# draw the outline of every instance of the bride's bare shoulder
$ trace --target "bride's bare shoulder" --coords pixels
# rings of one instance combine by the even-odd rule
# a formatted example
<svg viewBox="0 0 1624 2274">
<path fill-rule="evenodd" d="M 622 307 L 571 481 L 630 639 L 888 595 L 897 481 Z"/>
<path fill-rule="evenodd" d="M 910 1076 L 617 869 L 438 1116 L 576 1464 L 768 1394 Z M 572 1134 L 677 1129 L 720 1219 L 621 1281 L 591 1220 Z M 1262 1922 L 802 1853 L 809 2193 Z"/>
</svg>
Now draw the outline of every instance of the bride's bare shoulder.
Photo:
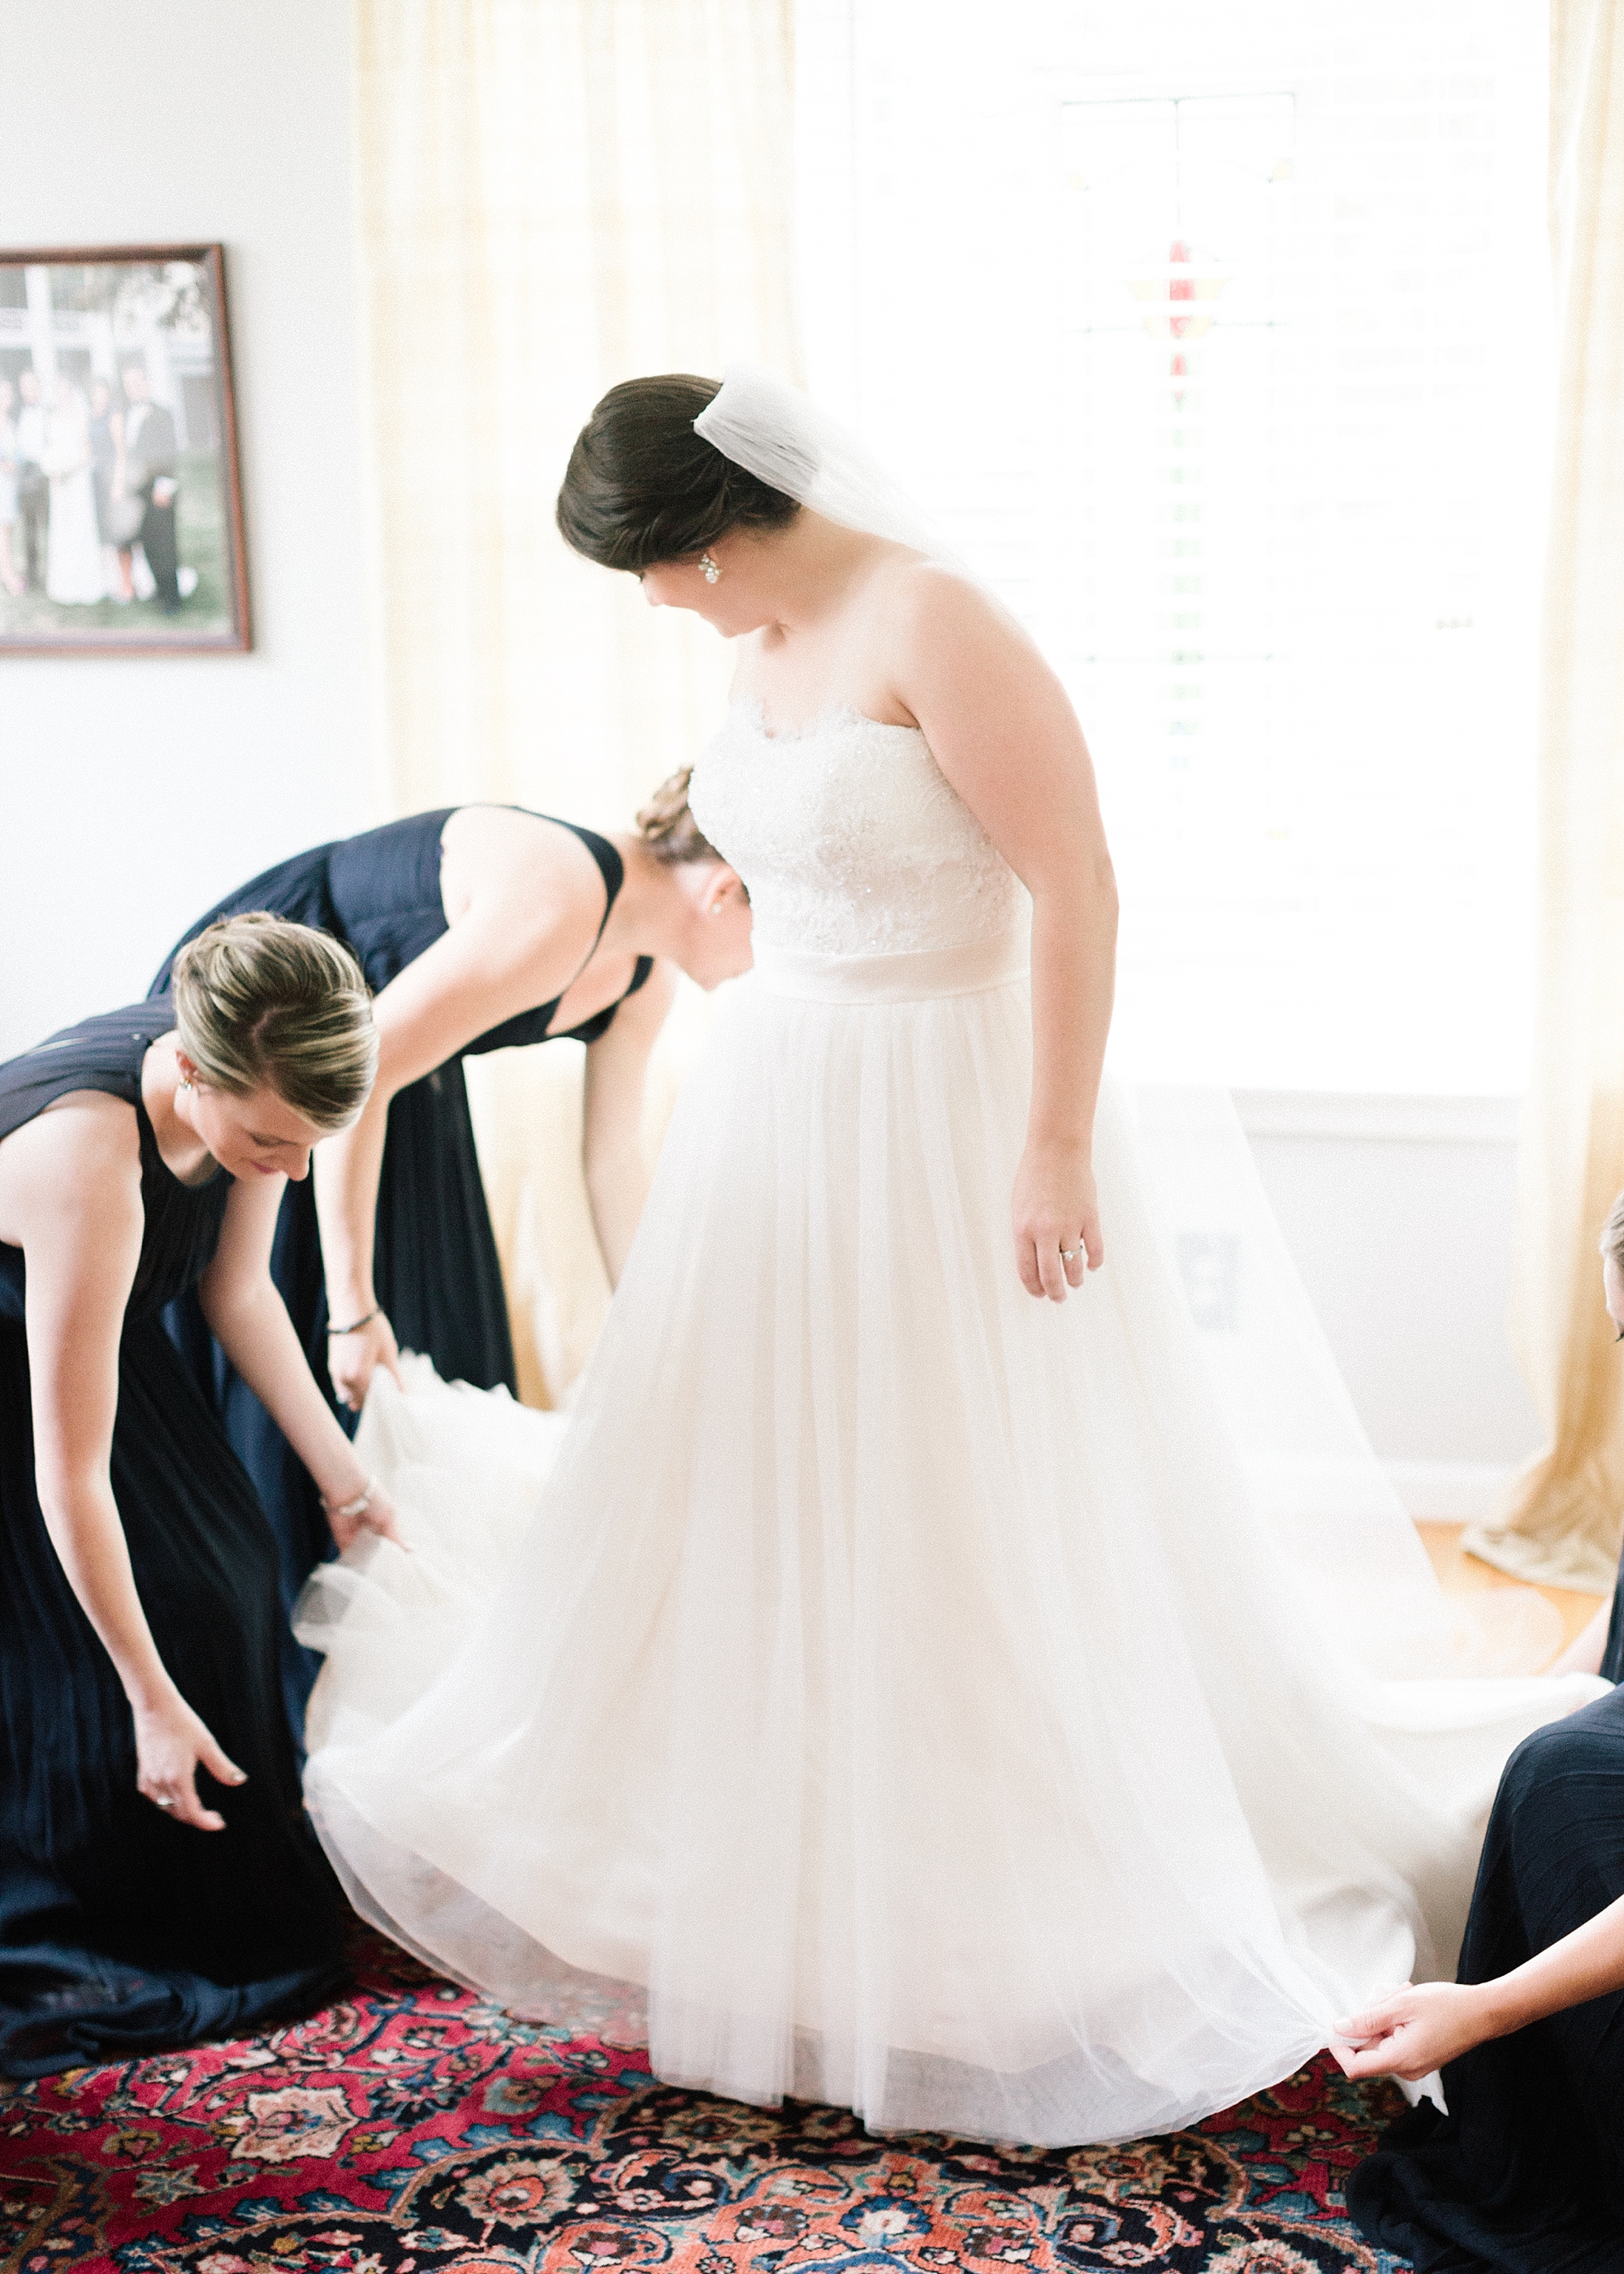
<svg viewBox="0 0 1624 2274">
<path fill-rule="evenodd" d="M 947 564 L 899 550 L 878 574 L 874 598 L 885 616 L 888 630 L 911 648 L 959 647 L 967 642 L 979 648 L 1030 645 L 1026 634 L 1000 602 L 979 583 Z"/>
</svg>

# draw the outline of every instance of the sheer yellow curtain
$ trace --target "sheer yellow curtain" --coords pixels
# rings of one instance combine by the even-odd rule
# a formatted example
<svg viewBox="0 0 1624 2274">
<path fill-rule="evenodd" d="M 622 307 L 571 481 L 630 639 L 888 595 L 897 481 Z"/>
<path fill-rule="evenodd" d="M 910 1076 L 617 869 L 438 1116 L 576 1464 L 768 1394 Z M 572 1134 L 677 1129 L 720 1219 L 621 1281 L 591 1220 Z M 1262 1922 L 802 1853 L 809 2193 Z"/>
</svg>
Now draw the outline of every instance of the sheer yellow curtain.
<svg viewBox="0 0 1624 2274">
<path fill-rule="evenodd" d="M 1613 1586 L 1624 1502 L 1624 1373 L 1600 1299 L 1597 1238 L 1607 1208 L 1624 1181 L 1624 13 L 1614 0 L 1553 0 L 1552 198 L 1560 308 L 1559 396 L 1546 606 L 1541 809 L 1542 925 L 1534 1081 L 1523 1131 L 1514 1330 L 1552 1442 L 1521 1481 L 1505 1520 L 1469 1534 L 1467 1545 L 1483 1558 L 1528 1578 L 1605 1593 Z"/>
<path fill-rule="evenodd" d="M 597 396 L 617 379 L 669 369 L 710 372 L 739 355 L 799 373 L 793 284 L 793 0 L 357 0 L 357 200 L 374 477 L 382 804 L 393 813 L 469 800 L 510 800 L 605 827 L 624 826 L 640 797 L 695 751 L 717 719 L 726 679 L 726 650 L 703 625 L 643 606 L 635 584 L 575 560 L 553 531 L 553 501 L 571 442 Z M 605 1299 L 578 1177 L 579 1052 L 565 1044 L 470 1064 L 482 1154 L 509 1283 L 523 1395 L 554 1397 L 578 1366 Z"/>
</svg>

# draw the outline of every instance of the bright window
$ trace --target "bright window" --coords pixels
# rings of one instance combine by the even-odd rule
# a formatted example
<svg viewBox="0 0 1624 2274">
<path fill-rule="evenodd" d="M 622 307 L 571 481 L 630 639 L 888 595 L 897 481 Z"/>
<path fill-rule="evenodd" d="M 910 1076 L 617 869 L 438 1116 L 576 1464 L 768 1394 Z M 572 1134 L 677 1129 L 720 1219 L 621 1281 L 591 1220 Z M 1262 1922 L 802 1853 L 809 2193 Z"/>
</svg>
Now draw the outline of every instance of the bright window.
<svg viewBox="0 0 1624 2274">
<path fill-rule="evenodd" d="M 1286 8 L 1134 0 L 1134 7 L 916 5 L 916 0 L 801 0 L 801 225 L 809 376 L 848 411 L 1040 638 L 1075 697 L 1097 759 L 1125 900 L 1119 1056 L 1145 1073 L 1259 1088 L 1503 1094 L 1522 1087 L 1528 1043 L 1535 687 L 1551 320 L 1544 234 L 1544 9 L 1533 0 L 1297 0 Z"/>
</svg>

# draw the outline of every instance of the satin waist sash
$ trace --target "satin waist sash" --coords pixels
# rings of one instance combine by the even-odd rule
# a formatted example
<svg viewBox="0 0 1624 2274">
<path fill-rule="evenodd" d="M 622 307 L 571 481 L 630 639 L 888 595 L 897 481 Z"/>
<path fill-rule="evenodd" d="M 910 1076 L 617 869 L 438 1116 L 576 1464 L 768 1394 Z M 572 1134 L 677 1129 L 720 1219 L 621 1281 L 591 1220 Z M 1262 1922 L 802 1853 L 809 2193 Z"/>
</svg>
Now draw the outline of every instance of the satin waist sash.
<svg viewBox="0 0 1624 2274">
<path fill-rule="evenodd" d="M 853 956 L 786 948 L 757 938 L 753 953 L 757 984 L 769 994 L 807 1000 L 850 1005 L 897 1003 L 985 992 L 1026 977 L 1029 971 L 1030 934 L 1025 927 L 1013 932 L 943 948 Z"/>
</svg>

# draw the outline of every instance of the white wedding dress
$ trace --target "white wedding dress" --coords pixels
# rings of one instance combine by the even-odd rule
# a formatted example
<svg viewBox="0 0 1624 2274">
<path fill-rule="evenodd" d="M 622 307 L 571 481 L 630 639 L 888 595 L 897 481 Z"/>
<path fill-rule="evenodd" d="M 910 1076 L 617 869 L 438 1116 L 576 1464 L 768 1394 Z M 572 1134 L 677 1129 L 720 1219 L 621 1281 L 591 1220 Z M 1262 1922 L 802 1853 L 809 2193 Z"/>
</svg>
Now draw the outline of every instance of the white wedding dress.
<svg viewBox="0 0 1624 2274">
<path fill-rule="evenodd" d="M 87 410 L 81 399 L 55 408 L 48 414 L 44 464 L 50 478 L 46 586 L 48 599 L 59 604 L 92 604 L 106 598 L 107 587 L 102 542 L 96 517 Z"/>
<path fill-rule="evenodd" d="M 1026 1117 L 1031 1050 L 1026 894 L 913 731 L 843 713 L 778 739 L 738 709 L 693 776 L 693 813 L 752 892 L 757 969 L 724 997 L 703 1056 L 678 1103 L 635 1248 L 568 1421 L 432 1381 L 376 1382 L 363 1425 L 369 1456 L 403 1502 L 415 1555 L 378 1543 L 312 1583 L 299 1630 L 329 1655 L 312 1709 L 309 1797 L 324 1841 L 361 1910 L 436 1966 L 525 2012 L 647 2036 L 658 2076 L 762 2104 L 788 2094 L 852 2105 L 869 2125 L 1063 2143 L 1138 2135 L 1186 2122 L 1289 2074 L 1365 1992 L 1455 1961 L 1485 1811 L 1510 1746 L 1604 1686 L 1591 1679 L 1381 1680 L 1371 1664 L 1450 1647 L 1412 1532 L 1393 1510 L 1352 1505 L 1355 1463 L 1292 1449 L 1301 1405 L 1268 1422 L 1234 1352 L 1204 1354 L 1146 1159 L 1178 1159 L 1107 1084 L 1095 1141 L 1108 1261 L 1064 1306 L 1029 1299 L 1015 1277 L 1008 1208 Z"/>
</svg>

